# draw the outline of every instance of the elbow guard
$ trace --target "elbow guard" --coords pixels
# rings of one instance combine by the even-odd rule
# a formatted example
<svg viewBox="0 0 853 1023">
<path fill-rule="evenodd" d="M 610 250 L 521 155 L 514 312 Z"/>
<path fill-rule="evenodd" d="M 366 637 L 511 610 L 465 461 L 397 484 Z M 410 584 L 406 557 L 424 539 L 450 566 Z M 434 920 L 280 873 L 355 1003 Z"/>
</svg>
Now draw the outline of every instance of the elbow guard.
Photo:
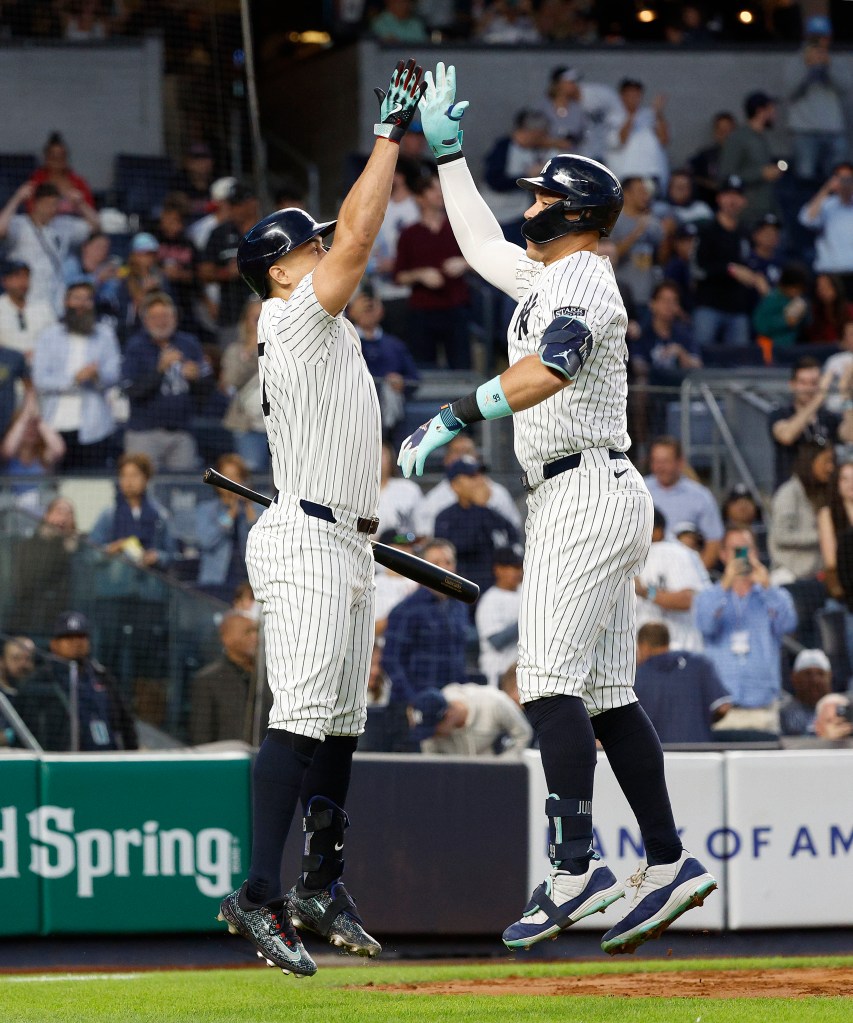
<svg viewBox="0 0 853 1023">
<path fill-rule="evenodd" d="M 592 351 L 594 342 L 589 328 L 582 320 L 566 315 L 560 315 L 555 318 L 544 331 L 538 351 L 542 363 L 557 372 L 567 380 L 572 381 L 576 378 Z"/>
</svg>

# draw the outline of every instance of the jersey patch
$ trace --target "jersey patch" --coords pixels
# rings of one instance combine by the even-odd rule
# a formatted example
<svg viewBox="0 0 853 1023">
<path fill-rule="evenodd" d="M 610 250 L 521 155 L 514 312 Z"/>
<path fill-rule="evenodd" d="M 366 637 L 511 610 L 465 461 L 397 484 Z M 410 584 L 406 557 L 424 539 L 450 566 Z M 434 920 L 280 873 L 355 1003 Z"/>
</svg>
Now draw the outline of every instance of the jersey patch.
<svg viewBox="0 0 853 1023">
<path fill-rule="evenodd" d="M 560 315 L 555 318 L 544 331 L 539 349 L 540 358 L 543 364 L 556 371 L 570 381 L 574 380 L 593 350 L 593 339 L 589 328 L 583 320 L 567 315 Z"/>
<path fill-rule="evenodd" d="M 585 319 L 587 312 L 585 308 L 578 306 L 562 306 L 564 307 L 557 308 L 554 313 L 555 317 L 564 316 L 581 319 Z"/>
</svg>

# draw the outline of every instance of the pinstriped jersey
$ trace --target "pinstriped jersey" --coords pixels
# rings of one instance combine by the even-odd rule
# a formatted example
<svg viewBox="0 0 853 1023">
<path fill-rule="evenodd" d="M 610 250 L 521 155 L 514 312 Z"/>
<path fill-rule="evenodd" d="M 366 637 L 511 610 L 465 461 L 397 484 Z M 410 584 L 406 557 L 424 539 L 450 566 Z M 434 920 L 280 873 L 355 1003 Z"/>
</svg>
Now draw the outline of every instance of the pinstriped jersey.
<svg viewBox="0 0 853 1023">
<path fill-rule="evenodd" d="M 521 255 L 516 271 L 519 302 L 508 328 L 509 364 L 538 351 L 543 332 L 556 316 L 567 315 L 586 322 L 593 339 L 593 349 L 573 383 L 542 403 L 514 414 L 516 455 L 524 470 L 587 448 L 604 447 L 625 452 L 630 445 L 627 424 L 627 316 L 609 260 L 589 251 L 580 251 L 546 266 Z"/>
<path fill-rule="evenodd" d="M 380 410 L 375 387 L 361 351 L 361 343 L 353 326 L 342 315 L 332 316 L 320 304 L 313 290 L 313 273 L 303 278 L 287 301 L 275 298 L 264 301 L 258 327 L 260 385 L 275 486 L 280 492 L 366 517 L 376 516 L 379 498 L 381 441 Z"/>
</svg>

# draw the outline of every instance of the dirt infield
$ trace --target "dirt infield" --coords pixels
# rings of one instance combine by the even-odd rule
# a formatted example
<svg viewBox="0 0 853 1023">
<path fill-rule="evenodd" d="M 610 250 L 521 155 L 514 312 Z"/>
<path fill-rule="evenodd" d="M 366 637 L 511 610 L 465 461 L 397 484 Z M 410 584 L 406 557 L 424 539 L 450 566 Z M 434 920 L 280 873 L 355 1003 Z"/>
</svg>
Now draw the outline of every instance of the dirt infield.
<svg viewBox="0 0 853 1023">
<path fill-rule="evenodd" d="M 375 990 L 416 995 L 494 995 L 595 996 L 689 998 L 804 998 L 818 996 L 853 997 L 853 967 L 793 968 L 766 970 L 698 970 L 528 978 L 516 975 L 503 978 L 389 985 L 377 985 Z"/>
</svg>

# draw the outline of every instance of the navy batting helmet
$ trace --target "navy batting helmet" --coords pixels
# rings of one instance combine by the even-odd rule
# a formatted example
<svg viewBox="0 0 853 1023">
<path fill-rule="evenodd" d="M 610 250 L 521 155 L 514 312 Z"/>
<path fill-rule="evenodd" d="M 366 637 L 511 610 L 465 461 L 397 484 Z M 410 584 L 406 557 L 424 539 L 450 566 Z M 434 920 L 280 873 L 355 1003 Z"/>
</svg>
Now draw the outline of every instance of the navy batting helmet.
<svg viewBox="0 0 853 1023">
<path fill-rule="evenodd" d="M 623 191 L 620 182 L 610 170 L 595 160 L 572 154 L 561 154 L 550 159 L 537 177 L 517 179 L 517 184 L 528 191 L 545 190 L 565 197 L 523 224 L 522 233 L 526 239 L 538 244 L 546 243 L 571 233 L 598 231 L 603 238 L 609 235 L 623 207 Z M 565 213 L 576 210 L 581 214 L 577 220 L 566 220 Z"/>
<path fill-rule="evenodd" d="M 254 225 L 238 244 L 237 263 L 239 272 L 251 289 L 263 300 L 269 296 L 270 279 L 267 271 L 280 258 L 302 244 L 316 237 L 324 237 L 335 229 L 336 221 L 316 223 L 309 214 L 299 208 L 287 208 L 275 212 Z"/>
</svg>

